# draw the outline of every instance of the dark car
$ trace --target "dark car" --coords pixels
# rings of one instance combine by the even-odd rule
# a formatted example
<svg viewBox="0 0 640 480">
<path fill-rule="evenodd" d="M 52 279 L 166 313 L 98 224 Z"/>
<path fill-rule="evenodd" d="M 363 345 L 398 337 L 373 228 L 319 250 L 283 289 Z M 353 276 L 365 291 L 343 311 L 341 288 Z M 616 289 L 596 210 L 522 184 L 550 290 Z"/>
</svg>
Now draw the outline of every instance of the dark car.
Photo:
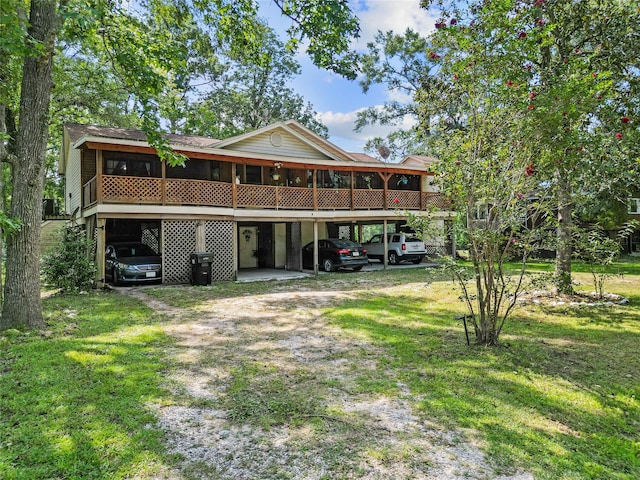
<svg viewBox="0 0 640 480">
<path fill-rule="evenodd" d="M 116 243 L 108 245 L 105 250 L 105 275 L 106 279 L 111 281 L 113 285 L 118 285 L 126 283 L 151 282 L 162 280 L 162 265 L 161 256 L 157 253 L 149 246 L 142 243 L 136 242 L 134 243 Z"/>
<path fill-rule="evenodd" d="M 323 239 L 318 241 L 318 259 L 319 263 L 324 270 L 328 272 L 335 271 L 340 268 L 350 268 L 357 272 L 370 262 L 369 261 L 366 251 L 360 244 L 349 240 L 335 239 Z M 311 242 L 303 247 L 303 268 L 313 269 L 314 244 Z"/>
</svg>

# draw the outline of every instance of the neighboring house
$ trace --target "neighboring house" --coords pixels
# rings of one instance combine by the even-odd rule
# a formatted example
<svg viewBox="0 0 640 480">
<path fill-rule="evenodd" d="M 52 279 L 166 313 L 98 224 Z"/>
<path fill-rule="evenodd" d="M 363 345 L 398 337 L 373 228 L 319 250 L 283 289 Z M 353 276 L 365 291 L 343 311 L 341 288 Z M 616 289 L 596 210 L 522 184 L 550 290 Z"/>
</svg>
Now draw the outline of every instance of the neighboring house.
<svg viewBox="0 0 640 480">
<path fill-rule="evenodd" d="M 379 224 L 400 229 L 405 220 L 398 212 L 408 210 L 418 214 L 437 208 L 440 222 L 453 218 L 446 200 L 430 183 L 430 172 L 425 165 L 383 163 L 368 155 L 347 153 L 291 119 L 225 140 L 167 134 L 171 147 L 188 158 L 184 166 L 172 167 L 159 160 L 154 149 L 148 145 L 144 132 L 136 130 L 71 124 L 65 125 L 59 173 L 65 176 L 65 210 L 95 238 L 99 282 L 104 282 L 104 245 L 120 241 L 138 241 L 148 244 L 162 255 L 164 283 L 187 283 L 190 279 L 190 253 L 213 252 L 212 280 L 234 280 L 239 269 L 268 268 L 302 269 L 301 252 L 305 244 L 323 237 L 339 237 L 362 241 L 363 225 Z"/>
<path fill-rule="evenodd" d="M 624 248 L 625 253 L 629 253 L 633 255 L 640 255 L 640 232 L 636 230 L 630 237 L 626 239 L 625 243 Z M 628 203 L 628 208 L 629 218 L 640 222 L 640 196 L 629 198 Z"/>
</svg>

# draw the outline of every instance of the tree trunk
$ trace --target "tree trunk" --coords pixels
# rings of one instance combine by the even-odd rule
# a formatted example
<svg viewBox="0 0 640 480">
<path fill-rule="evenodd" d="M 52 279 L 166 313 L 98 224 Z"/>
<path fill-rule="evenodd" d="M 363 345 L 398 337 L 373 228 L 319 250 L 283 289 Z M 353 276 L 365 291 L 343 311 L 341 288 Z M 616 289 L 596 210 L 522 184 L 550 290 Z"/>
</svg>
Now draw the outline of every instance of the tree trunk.
<svg viewBox="0 0 640 480">
<path fill-rule="evenodd" d="M 23 326 L 30 328 L 40 328 L 44 326 L 41 308 L 40 291 L 40 232 L 42 209 L 42 200 L 48 128 L 48 119 L 52 82 L 52 61 L 55 37 L 58 29 L 57 4 L 56 0 L 31 0 L 28 35 L 30 39 L 41 44 L 41 49 L 35 50 L 25 57 L 23 66 L 19 121 L 15 142 L 15 157 L 12 178 L 13 189 L 9 215 L 21 222 L 21 230 L 7 238 L 7 250 L 5 300 L 0 327 Z"/>
<path fill-rule="evenodd" d="M 572 196 L 570 180 L 562 171 L 559 167 L 557 171 L 558 181 L 558 191 L 557 195 L 558 207 L 557 241 L 556 252 L 555 275 L 556 287 L 560 293 L 570 294 L 573 293 L 571 268 L 572 254 L 572 230 L 573 226 L 572 219 Z"/>
</svg>

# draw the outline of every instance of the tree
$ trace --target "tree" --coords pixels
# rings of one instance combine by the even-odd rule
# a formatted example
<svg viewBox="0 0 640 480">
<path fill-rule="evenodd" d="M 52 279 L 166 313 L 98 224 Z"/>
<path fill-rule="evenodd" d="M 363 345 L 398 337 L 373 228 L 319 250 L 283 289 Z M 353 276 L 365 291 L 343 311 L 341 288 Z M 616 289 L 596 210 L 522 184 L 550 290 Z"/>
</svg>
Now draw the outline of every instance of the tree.
<svg viewBox="0 0 640 480">
<path fill-rule="evenodd" d="M 458 285 L 476 336 L 476 343 L 482 345 L 496 345 L 505 324 L 516 307 L 518 296 L 526 286 L 525 268 L 530 255 L 541 243 L 541 224 L 548 209 L 545 192 L 540 190 L 537 176 L 532 166 L 537 152 L 528 139 L 522 137 L 521 127 L 527 108 L 521 110 L 519 97 L 503 86 L 501 77 L 495 67 L 491 51 L 486 48 L 486 39 L 479 35 L 470 38 L 452 31 L 432 45 L 432 57 L 439 62 L 435 79 L 429 79 L 429 87 L 419 90 L 416 100 L 422 120 L 434 134 L 428 140 L 439 161 L 436 165 L 436 182 L 452 203 L 452 208 L 462 219 L 462 226 L 467 240 L 472 268 L 471 272 L 454 258 L 443 259 L 445 269 Z M 458 128 L 450 128 L 449 117 L 437 115 L 442 105 L 447 105 L 447 112 L 460 120 Z M 520 262 L 520 268 L 513 274 L 505 264 L 510 261 Z"/>
<path fill-rule="evenodd" d="M 515 97 L 514 114 L 525 112 L 519 127 L 523 140 L 536 150 L 532 166 L 541 182 L 547 185 L 546 194 L 554 197 L 556 213 L 556 286 L 560 292 L 572 292 L 571 272 L 573 217 L 576 202 L 589 196 L 607 194 L 620 200 L 627 194 L 632 172 L 637 172 L 638 116 L 638 88 L 639 72 L 637 66 L 640 32 L 637 28 L 640 13 L 633 1 L 565 2 L 540 0 L 474 1 L 464 5 L 454 2 L 434 2 L 422 0 L 422 6 L 440 5 L 441 15 L 433 42 L 443 41 L 443 56 L 457 57 L 457 71 L 451 71 L 452 75 L 464 76 L 467 68 L 477 62 L 488 62 L 499 85 L 508 88 L 494 89 L 493 93 L 505 99 Z M 483 56 L 467 48 L 480 40 L 485 44 Z M 457 43 L 447 45 L 447 37 L 457 36 Z"/>
<path fill-rule="evenodd" d="M 78 44 L 87 56 L 99 50 L 109 61 L 109 67 L 131 96 L 130 103 L 140 117 L 150 143 L 158 150 L 161 157 L 173 163 L 183 160 L 171 152 L 165 137 L 161 134 L 157 114 L 158 98 L 167 84 L 167 79 L 188 61 L 189 50 L 185 45 L 180 21 L 192 14 L 200 20 L 189 25 L 208 25 L 216 45 L 226 43 L 233 55 L 241 56 L 245 52 L 258 50 L 260 39 L 252 34 L 258 24 L 255 0 L 215 0 L 187 4 L 170 0 L 154 0 L 136 10 L 122 8 L 119 2 L 96 2 L 90 9 L 81 1 L 33 0 L 29 3 L 18 0 L 2 1 L 3 29 L 0 60 L 3 87 L 0 91 L 0 112 L 4 112 L 2 139 L 9 138 L 0 160 L 12 164 L 11 186 L 12 192 L 8 215 L 21 224 L 21 229 L 7 238 L 5 299 L 0 327 L 21 326 L 40 328 L 44 323 L 40 304 L 39 238 L 43 188 L 54 60 L 58 40 Z M 352 15 L 345 0 L 297 0 L 280 4 L 283 13 L 296 21 L 291 30 L 297 41 L 308 38 L 308 51 L 316 64 L 352 77 L 354 73 L 348 50 L 349 37 L 358 34 L 357 19 Z M 19 92 L 20 101 L 16 112 L 14 92 Z M 28 8 L 29 18 L 22 14 Z"/>
<path fill-rule="evenodd" d="M 287 49 L 274 33 L 265 26 L 263 32 L 262 48 L 255 54 L 243 59 L 229 59 L 220 66 L 225 70 L 216 80 L 214 88 L 203 95 L 202 99 L 186 107 L 183 126 L 177 129 L 184 133 L 210 136 L 216 138 L 226 138 L 254 130 L 277 121 L 294 119 L 324 137 L 328 135 L 328 129 L 315 118 L 315 113 L 311 105 L 286 85 L 301 70 L 293 51 Z"/>
<path fill-rule="evenodd" d="M 373 41 L 367 44 L 368 52 L 360 57 L 360 65 L 362 76 L 359 82 L 363 92 L 367 93 L 372 86 L 378 84 L 385 85 L 388 90 L 393 93 L 395 98 L 386 102 L 381 106 L 373 106 L 358 112 L 355 131 L 360 131 L 367 125 L 379 124 L 399 127 L 384 139 L 376 138 L 368 141 L 365 150 L 374 152 L 380 144 L 384 144 L 389 148 L 393 157 L 400 157 L 409 153 L 414 154 L 426 153 L 424 143 L 413 129 L 405 129 L 400 127 L 408 117 L 413 122 L 417 121 L 418 113 L 415 98 L 418 91 L 437 68 L 437 64 L 429 55 L 429 39 L 422 36 L 408 28 L 402 36 L 391 31 L 385 32 L 377 31 Z"/>
</svg>

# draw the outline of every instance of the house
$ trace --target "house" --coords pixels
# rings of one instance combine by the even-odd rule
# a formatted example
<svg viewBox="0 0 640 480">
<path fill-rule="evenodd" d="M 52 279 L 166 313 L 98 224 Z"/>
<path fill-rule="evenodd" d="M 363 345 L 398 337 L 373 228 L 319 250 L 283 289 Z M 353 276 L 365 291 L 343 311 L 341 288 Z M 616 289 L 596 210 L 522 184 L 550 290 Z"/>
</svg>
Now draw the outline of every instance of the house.
<svg viewBox="0 0 640 480">
<path fill-rule="evenodd" d="M 634 231 L 632 235 L 625 239 L 625 243 L 623 246 L 623 250 L 625 253 L 629 253 L 633 255 L 640 255 L 640 231 Z M 628 199 L 628 211 L 629 219 L 640 222 L 640 196 L 635 196 Z"/>
<path fill-rule="evenodd" d="M 292 119 L 224 140 L 182 135 L 167 135 L 171 148 L 189 158 L 183 166 L 172 167 L 161 161 L 141 130 L 70 124 L 65 125 L 59 171 L 65 178 L 65 210 L 95 238 L 99 282 L 105 282 L 104 248 L 108 243 L 122 241 L 141 241 L 162 255 L 164 283 L 188 283 L 190 279 L 190 255 L 195 252 L 212 252 L 211 276 L 212 280 L 234 280 L 239 269 L 278 268 L 301 271 L 301 247 L 324 236 L 361 240 L 365 225 L 380 225 L 398 230 L 406 220 L 397 212 L 426 213 L 436 206 L 438 222 L 453 218 L 446 199 L 431 186 L 429 169 L 423 164 L 388 164 L 364 154 L 349 154 Z"/>
</svg>

